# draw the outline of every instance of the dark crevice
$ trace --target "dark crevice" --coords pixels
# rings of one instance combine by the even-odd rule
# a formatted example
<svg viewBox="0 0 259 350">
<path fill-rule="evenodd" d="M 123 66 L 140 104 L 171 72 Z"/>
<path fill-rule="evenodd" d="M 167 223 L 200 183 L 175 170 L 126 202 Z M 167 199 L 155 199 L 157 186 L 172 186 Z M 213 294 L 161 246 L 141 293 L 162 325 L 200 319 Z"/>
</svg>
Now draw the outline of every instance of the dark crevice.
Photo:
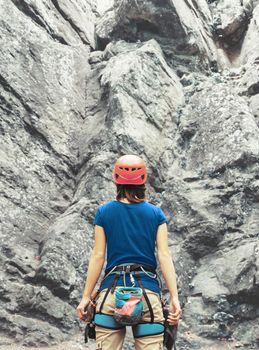
<svg viewBox="0 0 259 350">
<path fill-rule="evenodd" d="M 250 11 L 246 11 L 241 21 L 240 19 L 240 24 L 238 28 L 232 33 L 226 35 L 222 29 L 215 26 L 212 29 L 212 33 L 214 37 L 214 41 L 218 43 L 219 48 L 223 49 L 231 63 L 240 55 L 241 50 L 245 36 L 252 18 L 253 18 L 253 12 L 251 8 Z"/>
<path fill-rule="evenodd" d="M 58 0 L 51 0 L 56 9 L 65 20 L 69 23 L 72 28 L 77 34 L 80 39 L 84 44 L 89 45 L 91 46 L 90 42 L 84 39 L 79 33 L 83 31 L 69 18 L 68 18 L 67 14 L 63 11 L 59 4 Z"/>
<path fill-rule="evenodd" d="M 259 82 L 258 82 L 254 84 L 249 87 L 248 91 L 248 95 L 251 96 L 258 94 L 259 94 Z"/>
<path fill-rule="evenodd" d="M 37 286 L 44 286 L 48 288 L 54 296 L 58 297 L 64 301 L 69 301 L 70 299 L 70 290 L 67 290 L 61 287 L 58 283 L 51 280 L 44 275 L 46 272 L 44 267 L 40 272 L 37 272 L 36 276 L 32 277 L 31 277 L 27 275 L 24 279 L 28 282 Z"/>
<path fill-rule="evenodd" d="M 96 46 L 97 44 L 96 50 L 100 51 L 104 51 L 106 47 L 110 42 L 111 40 L 103 38 L 101 38 L 97 36 L 97 41 Z"/>
<path fill-rule="evenodd" d="M 37 256 L 40 257 L 44 246 L 44 242 L 42 239 L 38 244 Z"/>
<path fill-rule="evenodd" d="M 29 6 L 27 3 L 22 0 L 11 0 L 14 4 L 23 14 L 27 16 L 37 24 L 47 31 L 47 32 L 52 38 L 56 40 L 60 43 L 65 45 L 69 45 L 69 43 L 62 37 L 53 33 L 52 29 L 48 26 L 46 22 L 42 19 L 40 14 L 38 12 L 33 6 L 34 5 Z"/>
<path fill-rule="evenodd" d="M 258 163 L 258 157 L 252 154 L 248 154 L 244 153 L 241 157 L 233 161 L 211 170 L 207 171 L 207 176 L 210 178 L 216 178 L 222 176 L 228 168 L 229 169 L 237 168 L 242 171 L 248 167 L 250 166 Z"/>
<path fill-rule="evenodd" d="M 227 296 L 227 299 L 229 303 L 236 303 L 241 304 L 245 303 L 247 304 L 251 304 L 257 307 L 259 306 L 258 293 L 259 295 L 259 287 L 258 285 L 254 285 L 254 286 L 251 290 L 247 291 L 241 291 L 234 295 L 231 295 Z"/>
<path fill-rule="evenodd" d="M 6 263 L 10 266 L 13 266 L 14 267 L 23 274 L 25 274 L 28 272 L 25 270 L 18 264 L 14 261 L 9 261 Z"/>
<path fill-rule="evenodd" d="M 65 179 L 72 180 L 74 181 L 74 179 L 66 172 L 58 169 L 58 170 L 54 168 L 54 167 L 49 164 L 46 164 L 45 166 L 45 170 L 46 168 L 50 173 L 54 174 L 56 178 L 57 178 L 62 182 L 64 182 Z"/>
<path fill-rule="evenodd" d="M 40 132 L 40 131 L 36 129 L 36 127 L 30 124 L 25 120 L 24 121 L 24 127 L 25 129 L 31 136 L 39 141 L 40 141 L 41 144 L 47 146 L 48 149 L 51 149 L 55 154 L 55 152 L 52 147 L 52 146 L 48 140 L 47 139 L 45 135 Z"/>
<path fill-rule="evenodd" d="M 6 304 L 10 302 L 11 300 L 8 296 L 6 297 L 1 294 L 0 295 L 0 300 L 4 302 Z"/>
<path fill-rule="evenodd" d="M 3 112 L 6 112 L 7 115 L 13 114 L 13 105 L 10 103 L 9 102 L 3 95 L 0 95 L 0 107 Z M 4 89 L 5 91 L 7 90 L 5 89 Z"/>
<path fill-rule="evenodd" d="M 136 24 L 137 32 L 147 32 L 153 34 L 160 34 L 160 31 L 158 27 L 154 24 L 146 20 L 142 19 L 138 20 L 136 20 Z"/>
<path fill-rule="evenodd" d="M 163 37 L 159 27 L 155 24 L 145 19 L 141 18 L 129 18 L 130 22 L 130 27 L 129 25 L 123 26 L 123 19 L 122 24 L 117 26 L 116 30 L 110 34 L 111 38 L 103 38 L 97 37 L 97 44 L 98 48 L 97 49 L 102 51 L 106 49 L 105 48 L 113 39 L 118 40 L 122 39 L 128 42 L 134 43 L 138 40 L 145 41 L 147 40 L 147 35 L 149 35 L 151 40 L 151 38 L 157 39 L 157 37 Z M 144 39 L 143 37 L 144 34 Z"/>
</svg>

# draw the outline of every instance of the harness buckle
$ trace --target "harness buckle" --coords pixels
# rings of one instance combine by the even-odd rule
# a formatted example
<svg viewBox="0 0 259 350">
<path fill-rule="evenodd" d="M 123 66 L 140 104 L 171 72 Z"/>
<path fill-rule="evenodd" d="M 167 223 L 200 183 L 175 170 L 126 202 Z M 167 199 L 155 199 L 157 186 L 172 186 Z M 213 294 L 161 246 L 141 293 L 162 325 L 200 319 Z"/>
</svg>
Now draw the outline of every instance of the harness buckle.
<svg viewBox="0 0 259 350">
<path fill-rule="evenodd" d="M 135 287 L 135 281 L 133 276 L 131 272 L 130 275 L 130 279 L 133 287 Z"/>
<path fill-rule="evenodd" d="M 131 270 L 130 272 L 131 265 L 127 265 L 126 268 L 125 273 L 130 274 Z"/>
</svg>

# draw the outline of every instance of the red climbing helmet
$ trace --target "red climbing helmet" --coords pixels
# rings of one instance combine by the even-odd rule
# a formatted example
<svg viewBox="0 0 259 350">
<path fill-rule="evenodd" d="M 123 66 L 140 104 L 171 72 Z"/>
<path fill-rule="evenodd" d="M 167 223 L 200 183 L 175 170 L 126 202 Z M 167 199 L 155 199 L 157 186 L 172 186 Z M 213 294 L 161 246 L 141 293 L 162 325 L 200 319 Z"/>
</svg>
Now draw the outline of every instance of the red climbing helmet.
<svg viewBox="0 0 259 350">
<path fill-rule="evenodd" d="M 113 170 L 113 179 L 116 184 L 129 184 L 140 185 L 145 183 L 147 179 L 147 171 L 146 166 L 143 160 L 139 157 L 135 155 L 124 155 L 117 160 Z"/>
</svg>

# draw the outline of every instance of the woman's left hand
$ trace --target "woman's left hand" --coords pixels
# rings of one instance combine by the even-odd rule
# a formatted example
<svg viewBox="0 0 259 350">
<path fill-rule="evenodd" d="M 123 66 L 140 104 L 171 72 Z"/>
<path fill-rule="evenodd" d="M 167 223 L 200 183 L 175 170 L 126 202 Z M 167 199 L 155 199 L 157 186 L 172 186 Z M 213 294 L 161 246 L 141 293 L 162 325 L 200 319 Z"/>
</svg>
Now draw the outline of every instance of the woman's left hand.
<svg viewBox="0 0 259 350">
<path fill-rule="evenodd" d="M 174 298 L 170 300 L 169 314 L 167 320 L 168 323 L 172 325 L 176 325 L 178 323 L 181 316 L 182 312 L 179 300 L 178 298 Z"/>
<path fill-rule="evenodd" d="M 76 312 L 79 318 L 83 321 L 87 323 L 86 319 L 87 317 L 87 307 L 91 301 L 92 300 L 88 297 L 83 297 L 81 301 L 76 309 Z"/>
</svg>

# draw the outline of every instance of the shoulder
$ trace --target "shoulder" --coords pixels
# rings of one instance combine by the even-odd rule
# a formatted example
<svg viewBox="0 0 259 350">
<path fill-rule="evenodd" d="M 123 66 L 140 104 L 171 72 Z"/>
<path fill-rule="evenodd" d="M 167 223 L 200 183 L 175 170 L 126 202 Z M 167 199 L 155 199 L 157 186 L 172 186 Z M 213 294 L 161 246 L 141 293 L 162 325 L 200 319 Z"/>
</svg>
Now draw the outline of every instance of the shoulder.
<svg viewBox="0 0 259 350">
<path fill-rule="evenodd" d="M 103 226 L 105 221 L 104 221 L 107 215 L 106 216 L 107 209 L 111 207 L 113 201 L 111 201 L 99 205 L 98 207 L 97 205 L 95 217 L 93 223 L 94 224 L 96 224 L 100 226 Z M 109 212 L 107 213 L 108 215 L 109 213 Z"/>
<path fill-rule="evenodd" d="M 156 213 L 160 211 L 162 209 L 160 207 L 150 202 L 145 202 L 147 207 L 156 212 Z"/>
<path fill-rule="evenodd" d="M 159 206 L 152 203 L 148 202 L 148 204 L 150 208 L 151 209 L 152 209 L 156 216 L 159 224 L 161 224 L 165 222 L 169 222 L 168 221 L 166 217 L 165 214 L 161 208 L 160 206 L 159 208 Z"/>
<path fill-rule="evenodd" d="M 97 208 L 97 210 L 101 212 L 105 211 L 105 210 L 110 208 L 116 205 L 115 201 L 116 202 L 117 201 L 111 200 L 113 201 L 106 202 L 102 204 L 100 204 Z"/>
</svg>

